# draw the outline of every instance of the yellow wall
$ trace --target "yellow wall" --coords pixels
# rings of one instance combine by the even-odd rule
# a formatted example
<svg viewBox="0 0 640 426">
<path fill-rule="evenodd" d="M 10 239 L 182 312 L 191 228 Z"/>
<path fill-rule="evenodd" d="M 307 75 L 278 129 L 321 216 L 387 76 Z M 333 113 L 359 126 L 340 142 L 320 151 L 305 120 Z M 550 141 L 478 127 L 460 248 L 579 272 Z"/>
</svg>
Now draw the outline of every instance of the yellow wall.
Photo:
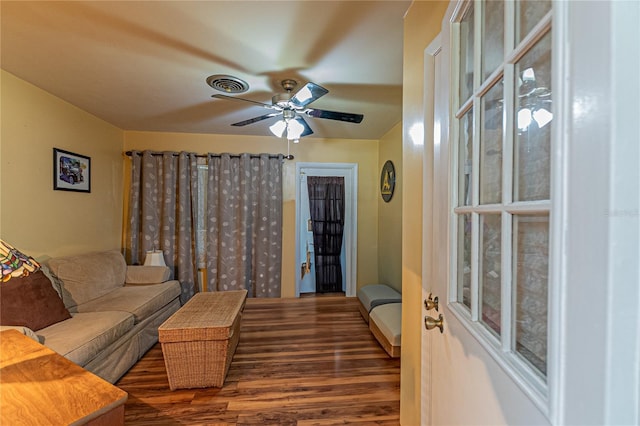
<svg viewBox="0 0 640 426">
<path fill-rule="evenodd" d="M 424 87 L 424 50 L 440 31 L 443 17 L 449 3 L 434 1 L 414 1 L 406 14 L 404 23 L 403 76 L 403 172 L 402 267 L 403 302 L 401 376 L 401 424 L 406 426 L 419 425 L 421 413 L 421 358 L 422 298 L 421 287 L 422 265 L 422 188 L 423 150 L 422 140 L 413 140 L 410 132 L 414 126 L 424 124 L 423 93 Z"/>
<path fill-rule="evenodd" d="M 120 249 L 122 228 L 121 214 L 122 204 L 122 155 L 123 131 L 22 80 L 1 70 L 1 117 L 0 148 L 1 168 L 0 172 L 1 194 L 0 236 L 9 243 L 35 257 L 51 257 L 91 250 Z M 84 193 L 53 190 L 53 147 L 91 157 L 91 193 Z"/>
<path fill-rule="evenodd" d="M 379 195 L 378 190 L 379 173 L 378 168 L 378 140 L 353 140 L 321 139 L 304 137 L 299 144 L 291 144 L 291 152 L 296 158 L 292 161 L 285 161 L 283 173 L 283 191 L 284 195 L 283 218 L 283 250 L 282 297 L 295 297 L 295 273 L 300 270 L 295 264 L 295 162 L 333 162 L 358 163 L 358 271 L 358 286 L 379 281 L 377 268 L 371 268 L 371 259 L 377 259 L 378 237 L 377 238 L 378 216 L 370 212 L 377 212 Z M 148 149 L 160 151 L 167 150 L 203 153 L 210 152 L 249 153 L 287 153 L 286 141 L 266 136 L 248 136 L 144 132 L 126 131 L 124 138 L 125 150 L 141 150 Z M 127 188 L 129 168 L 125 169 L 125 188 Z"/>
<path fill-rule="evenodd" d="M 378 250 L 378 273 L 380 283 L 387 284 L 402 292 L 402 205 L 403 201 L 402 186 L 403 159 L 402 154 L 402 124 L 398 123 L 395 127 L 384 136 L 380 141 L 378 167 L 378 179 L 380 179 L 380 173 L 385 162 L 390 159 L 393 163 L 396 173 L 395 191 L 390 201 L 386 203 L 378 194 L 378 239 L 379 243 Z"/>
</svg>

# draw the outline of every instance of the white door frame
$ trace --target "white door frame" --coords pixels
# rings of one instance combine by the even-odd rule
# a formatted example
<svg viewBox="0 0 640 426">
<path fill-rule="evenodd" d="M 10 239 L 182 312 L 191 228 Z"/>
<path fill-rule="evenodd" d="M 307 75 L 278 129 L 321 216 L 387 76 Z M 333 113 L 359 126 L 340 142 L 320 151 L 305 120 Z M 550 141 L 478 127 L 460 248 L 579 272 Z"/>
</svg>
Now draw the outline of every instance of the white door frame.
<svg viewBox="0 0 640 426">
<path fill-rule="evenodd" d="M 303 261 L 301 250 L 300 221 L 302 217 L 300 198 L 302 189 L 301 180 L 301 175 L 321 176 L 343 176 L 345 180 L 345 216 L 344 241 L 346 264 L 346 271 L 345 296 L 350 297 L 356 296 L 357 270 L 357 223 L 358 163 L 325 163 L 297 162 L 296 167 L 296 219 L 295 223 L 296 233 L 295 283 L 295 296 L 300 297 L 300 279 L 299 268 Z"/>
<path fill-rule="evenodd" d="M 640 129 L 637 118 L 640 113 L 640 61 L 638 57 L 640 6 L 638 2 L 612 1 L 554 2 L 554 89 L 559 88 L 554 99 L 560 119 L 554 129 L 558 150 L 552 154 L 562 162 L 553 191 L 556 195 L 552 202 L 558 206 L 553 233 L 559 235 L 554 254 L 558 261 L 550 278 L 558 284 L 553 293 L 558 303 L 550 318 L 552 324 L 550 339 L 559 347 L 549 365 L 554 369 L 549 376 L 551 417 L 554 424 L 639 424 L 640 418 L 640 283 L 640 200 L 638 163 L 640 159 L 638 144 Z"/>
<path fill-rule="evenodd" d="M 434 194 L 433 180 L 434 166 L 434 145 L 441 132 L 436 132 L 434 127 L 435 121 L 434 112 L 435 92 L 437 87 L 436 78 L 436 56 L 441 50 L 441 38 L 439 34 L 425 50 L 424 57 L 424 97 L 423 101 L 425 138 L 424 143 L 423 166 L 423 229 L 422 252 L 422 292 L 423 300 L 427 299 L 432 290 L 433 276 L 433 253 L 434 247 L 433 234 Z M 421 361 L 422 383 L 422 390 L 431 391 L 431 340 L 432 333 L 427 332 L 424 327 L 421 327 L 422 333 Z M 431 398 L 423 396 L 421 410 L 421 425 L 431 425 Z M 448 93 L 448 91 L 441 88 L 438 92 Z M 425 312 L 424 315 L 433 315 L 433 312 Z"/>
</svg>

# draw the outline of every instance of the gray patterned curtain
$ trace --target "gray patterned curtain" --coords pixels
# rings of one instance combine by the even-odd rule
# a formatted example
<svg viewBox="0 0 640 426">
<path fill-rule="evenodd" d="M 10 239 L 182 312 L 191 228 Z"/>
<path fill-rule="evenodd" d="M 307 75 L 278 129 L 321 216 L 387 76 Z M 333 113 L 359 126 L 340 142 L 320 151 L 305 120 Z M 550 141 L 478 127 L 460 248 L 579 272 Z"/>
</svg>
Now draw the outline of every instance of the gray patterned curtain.
<svg viewBox="0 0 640 426">
<path fill-rule="evenodd" d="M 132 162 L 131 185 L 129 208 L 129 231 L 126 254 L 127 260 L 131 265 L 144 262 L 146 252 L 159 249 L 163 251 L 166 264 L 171 269 L 173 278 L 179 280 L 182 287 L 180 299 L 183 305 L 197 290 L 196 279 L 196 267 L 194 226 L 197 191 L 197 175 L 196 154 L 181 152 L 182 153 L 169 152 L 157 153 L 132 151 Z"/>
<path fill-rule="evenodd" d="M 208 289 L 212 291 L 247 289 L 250 297 L 281 297 L 282 216 L 282 155 L 275 157 L 263 153 L 259 156 L 246 154 L 232 156 L 228 154 L 217 155 L 209 154 L 208 159 L 207 207 L 207 233 L 206 250 Z"/>
</svg>

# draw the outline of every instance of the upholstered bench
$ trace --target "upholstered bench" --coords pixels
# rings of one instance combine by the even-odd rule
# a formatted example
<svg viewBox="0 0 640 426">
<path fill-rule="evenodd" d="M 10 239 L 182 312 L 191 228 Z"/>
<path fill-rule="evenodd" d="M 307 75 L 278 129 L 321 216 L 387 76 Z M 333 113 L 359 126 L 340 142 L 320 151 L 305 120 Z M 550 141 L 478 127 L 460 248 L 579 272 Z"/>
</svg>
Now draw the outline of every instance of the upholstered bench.
<svg viewBox="0 0 640 426">
<path fill-rule="evenodd" d="M 400 293 L 391 287 L 383 284 L 371 284 L 361 287 L 357 292 L 357 296 L 359 303 L 359 310 L 364 320 L 368 323 L 371 310 L 377 306 L 390 303 L 397 303 L 402 301 L 402 297 Z"/>
<path fill-rule="evenodd" d="M 389 303 L 374 307 L 369 314 L 369 327 L 371 332 L 391 358 L 395 358 L 400 357 L 401 347 L 402 303 Z"/>
</svg>

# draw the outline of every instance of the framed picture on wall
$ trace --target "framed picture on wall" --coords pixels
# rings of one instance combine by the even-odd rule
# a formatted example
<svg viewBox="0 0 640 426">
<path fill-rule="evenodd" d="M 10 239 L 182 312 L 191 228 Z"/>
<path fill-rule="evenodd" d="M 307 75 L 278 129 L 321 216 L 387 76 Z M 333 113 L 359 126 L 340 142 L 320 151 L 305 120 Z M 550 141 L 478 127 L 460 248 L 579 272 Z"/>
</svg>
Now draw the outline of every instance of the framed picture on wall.
<svg viewBox="0 0 640 426">
<path fill-rule="evenodd" d="M 380 189 L 382 198 L 385 202 L 389 202 L 393 196 L 394 193 L 396 180 L 395 169 L 393 162 L 391 160 L 387 160 L 384 165 L 381 172 L 380 183 Z"/>
<path fill-rule="evenodd" d="M 53 189 L 57 190 L 85 192 L 91 192 L 91 161 L 90 157 L 85 156 L 55 148 L 53 148 Z"/>
</svg>

